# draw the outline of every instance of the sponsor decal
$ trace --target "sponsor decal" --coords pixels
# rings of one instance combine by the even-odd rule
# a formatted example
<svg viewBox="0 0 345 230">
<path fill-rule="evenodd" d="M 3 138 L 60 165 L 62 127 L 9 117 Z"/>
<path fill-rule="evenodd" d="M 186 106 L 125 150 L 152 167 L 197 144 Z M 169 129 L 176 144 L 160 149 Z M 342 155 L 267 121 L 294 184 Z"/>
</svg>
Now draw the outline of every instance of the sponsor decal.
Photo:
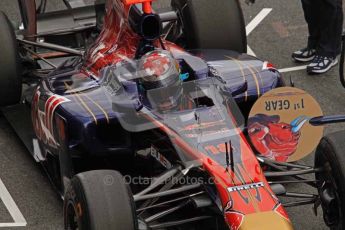
<svg viewBox="0 0 345 230">
<path fill-rule="evenodd" d="M 254 183 L 243 185 L 231 187 L 228 188 L 229 193 L 230 192 L 236 192 L 244 190 L 248 190 L 253 189 L 264 187 L 264 183 L 262 182 L 257 182 L 259 183 Z"/>
<path fill-rule="evenodd" d="M 115 76 L 114 75 L 113 68 L 107 68 L 109 69 L 105 70 L 104 77 L 105 75 L 105 79 L 103 83 L 103 84 L 108 92 L 113 96 L 118 95 L 120 90 L 121 90 L 123 86 L 122 85 L 119 81 L 117 77 Z"/>
<path fill-rule="evenodd" d="M 168 169 L 172 168 L 172 164 L 164 157 L 166 156 L 164 156 L 153 146 L 151 146 L 151 156 L 157 160 L 162 166 Z"/>
<path fill-rule="evenodd" d="M 54 113 L 58 106 L 65 102 L 69 102 L 70 100 L 64 97 L 57 95 L 52 95 L 46 100 L 44 105 L 43 110 L 39 107 L 39 104 L 41 96 L 41 93 L 38 87 L 34 98 L 32 106 L 33 124 L 35 132 L 37 137 L 46 144 L 50 145 L 52 147 L 58 147 L 58 144 L 54 137 L 53 127 L 53 123 Z"/>
</svg>

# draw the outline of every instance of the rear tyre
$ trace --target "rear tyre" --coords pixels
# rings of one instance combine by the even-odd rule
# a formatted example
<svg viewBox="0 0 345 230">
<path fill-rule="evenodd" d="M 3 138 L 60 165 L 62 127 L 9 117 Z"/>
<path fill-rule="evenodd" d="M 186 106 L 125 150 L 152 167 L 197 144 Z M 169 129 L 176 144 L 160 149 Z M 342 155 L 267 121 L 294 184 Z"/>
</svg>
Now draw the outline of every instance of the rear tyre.
<svg viewBox="0 0 345 230">
<path fill-rule="evenodd" d="M 345 229 L 345 219 L 343 215 L 345 214 L 345 132 L 341 131 L 327 136 L 322 139 L 316 151 L 315 160 L 315 167 L 324 169 L 322 171 L 316 173 L 317 184 L 321 200 L 322 209 L 323 209 L 325 223 L 333 230 L 341 230 Z"/>
<path fill-rule="evenodd" d="M 0 106 L 6 106 L 15 104 L 20 101 L 22 88 L 21 81 L 21 71 L 20 60 L 18 50 L 18 46 L 15 35 L 12 25 L 7 17 L 4 13 L 0 11 L 0 48 L 1 52 L 0 59 Z"/>
<path fill-rule="evenodd" d="M 188 49 L 224 49 L 233 50 L 242 53 L 247 53 L 247 44 L 245 24 L 241 7 L 238 0 L 219 0 L 215 1 L 207 0 L 172 0 L 171 4 L 173 9 L 177 11 L 181 20 L 182 28 L 186 43 Z"/>
<path fill-rule="evenodd" d="M 64 205 L 64 217 L 65 229 L 72 230 L 76 229 L 81 230 L 132 230 L 137 229 L 137 223 L 133 196 L 129 187 L 125 182 L 121 174 L 115 171 L 105 170 L 100 170 L 98 171 L 90 171 L 76 175 L 71 181 L 71 183 L 65 194 Z"/>
</svg>

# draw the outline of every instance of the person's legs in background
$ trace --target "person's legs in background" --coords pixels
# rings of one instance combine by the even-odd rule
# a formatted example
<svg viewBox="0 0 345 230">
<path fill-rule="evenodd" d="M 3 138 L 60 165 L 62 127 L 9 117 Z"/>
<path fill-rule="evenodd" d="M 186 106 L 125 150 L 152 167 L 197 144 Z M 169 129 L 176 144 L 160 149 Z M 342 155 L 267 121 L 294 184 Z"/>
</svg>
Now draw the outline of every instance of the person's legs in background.
<svg viewBox="0 0 345 230">
<path fill-rule="evenodd" d="M 323 0 L 301 0 L 304 13 L 305 19 L 308 25 L 308 33 L 309 31 L 308 42 L 307 47 L 297 51 L 292 54 L 292 58 L 296 61 L 301 62 L 308 62 L 313 60 L 314 59 L 319 42 L 320 38 L 320 22 L 321 1 Z"/>
<path fill-rule="evenodd" d="M 343 28 L 343 19 L 342 0 L 323 0 L 321 6 L 323 10 L 320 16 L 320 37 L 318 49 L 318 54 L 324 56 L 333 57 L 331 58 L 336 58 L 336 56 L 340 54 L 341 46 L 341 36 Z"/>
<path fill-rule="evenodd" d="M 316 56 L 307 68 L 307 73 L 325 73 L 338 63 L 336 56 L 340 54 L 341 46 L 341 39 L 343 24 L 343 17 L 342 0 L 321 0 L 319 3 L 320 11 L 318 17 L 319 40 L 316 49 Z"/>
<path fill-rule="evenodd" d="M 343 17 L 342 0 L 302 0 L 302 4 L 306 21 L 308 25 L 309 36 L 308 39 L 308 47 L 295 52 L 294 52 L 292 56 L 294 60 L 304 62 L 313 61 L 308 65 L 307 72 L 310 73 L 324 73 L 337 64 L 337 55 L 340 54 L 341 44 L 341 36 L 343 28 Z"/>
</svg>

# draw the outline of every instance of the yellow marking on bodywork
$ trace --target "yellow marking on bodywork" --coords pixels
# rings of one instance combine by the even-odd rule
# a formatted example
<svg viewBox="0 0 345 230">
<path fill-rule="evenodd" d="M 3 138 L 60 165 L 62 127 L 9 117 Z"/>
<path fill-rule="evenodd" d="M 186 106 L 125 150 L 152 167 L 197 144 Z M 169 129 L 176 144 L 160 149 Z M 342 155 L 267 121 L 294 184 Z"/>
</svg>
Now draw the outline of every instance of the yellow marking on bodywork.
<svg viewBox="0 0 345 230">
<path fill-rule="evenodd" d="M 240 230 L 254 230 L 252 229 L 259 230 L 293 230 L 293 228 L 290 222 L 273 211 L 268 211 L 270 212 L 264 212 L 252 214 L 245 215 L 244 219 L 239 229 Z"/>
<path fill-rule="evenodd" d="M 226 56 L 225 57 L 234 61 L 235 61 L 235 63 L 239 66 L 242 76 L 245 82 L 246 80 L 244 70 L 242 64 L 236 59 L 229 56 L 224 55 Z M 249 100 L 248 99 L 248 93 L 246 90 L 245 95 L 245 101 Z"/>
<path fill-rule="evenodd" d="M 106 111 L 95 101 L 90 97 L 88 95 L 84 94 L 81 94 L 84 96 L 97 106 L 102 112 L 102 114 L 103 112 L 105 116 L 108 124 L 109 124 L 110 120 L 108 115 Z"/>
<path fill-rule="evenodd" d="M 263 86 L 262 76 L 261 75 L 260 71 L 257 71 L 259 79 L 260 79 L 261 86 Z M 247 63 L 247 66 L 250 68 L 255 70 L 255 66 L 254 68 L 251 64 Z M 261 90 L 260 93 L 261 95 Z"/>
<path fill-rule="evenodd" d="M 248 63 L 247 66 L 252 75 L 254 80 L 255 80 L 257 91 L 258 96 L 259 98 L 261 94 L 260 87 L 259 83 L 258 78 L 255 72 Z"/>
<path fill-rule="evenodd" d="M 80 102 L 83 106 L 90 114 L 93 118 L 96 125 L 97 125 L 98 121 L 97 123 L 97 119 L 95 115 L 89 107 L 84 101 L 78 93 L 73 93 L 71 94 L 75 95 Z M 71 87 L 65 82 L 64 81 L 65 86 L 67 89 L 71 89 Z"/>
<path fill-rule="evenodd" d="M 258 97 L 261 95 L 259 81 L 258 83 L 258 78 L 255 72 L 248 64 L 246 64 L 246 68 L 247 66 L 248 68 L 251 73 L 256 84 L 257 91 Z M 240 63 L 237 59 L 233 59 L 235 58 L 228 56 L 224 56 L 226 57 L 232 60 L 233 60 L 243 67 L 242 63 Z"/>
</svg>

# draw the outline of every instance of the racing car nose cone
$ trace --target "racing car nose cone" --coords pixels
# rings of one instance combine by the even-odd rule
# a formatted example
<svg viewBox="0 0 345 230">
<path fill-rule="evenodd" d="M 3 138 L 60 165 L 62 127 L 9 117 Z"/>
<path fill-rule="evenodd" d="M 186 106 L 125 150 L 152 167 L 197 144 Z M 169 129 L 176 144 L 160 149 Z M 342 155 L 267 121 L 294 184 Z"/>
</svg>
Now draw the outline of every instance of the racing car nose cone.
<svg viewBox="0 0 345 230">
<path fill-rule="evenodd" d="M 259 230 L 293 230 L 293 228 L 289 220 L 286 219 L 277 213 L 273 211 L 269 212 L 265 212 L 246 215 L 242 224 L 239 229 L 240 230 L 254 230 L 252 229 Z"/>
</svg>

